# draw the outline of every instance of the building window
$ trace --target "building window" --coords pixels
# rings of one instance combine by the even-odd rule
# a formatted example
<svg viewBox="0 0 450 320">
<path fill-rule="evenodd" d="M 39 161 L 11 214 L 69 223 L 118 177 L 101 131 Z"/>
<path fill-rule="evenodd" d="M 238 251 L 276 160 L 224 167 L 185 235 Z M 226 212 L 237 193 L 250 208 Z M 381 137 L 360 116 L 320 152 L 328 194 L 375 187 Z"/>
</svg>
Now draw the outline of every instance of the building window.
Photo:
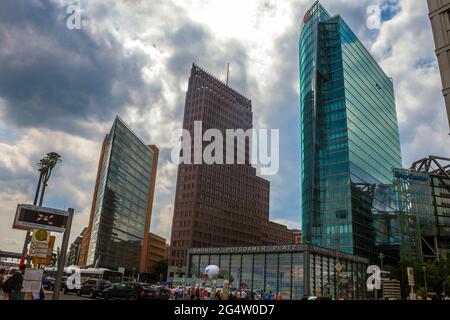
<svg viewBox="0 0 450 320">
<path fill-rule="evenodd" d="M 291 271 L 292 255 L 291 253 L 287 253 L 285 254 L 280 254 L 279 257 L 279 290 L 278 290 L 282 296 L 283 299 L 291 299 Z"/>
<path fill-rule="evenodd" d="M 232 254 L 231 257 L 230 271 L 232 279 L 233 279 L 233 286 L 237 286 L 236 287 L 240 285 L 242 272 L 241 271 L 241 255 L 237 254 Z"/>
<path fill-rule="evenodd" d="M 450 10 L 447 10 L 445 13 L 447 17 L 447 31 L 449 31 L 450 29 Z"/>
<path fill-rule="evenodd" d="M 242 256 L 242 265 L 241 280 L 240 287 L 244 289 L 251 289 L 252 287 L 252 281 L 253 261 L 253 255 L 249 254 L 247 254 Z"/>
<path fill-rule="evenodd" d="M 277 294 L 277 280 L 278 273 L 277 275 L 278 269 L 278 254 L 267 254 L 266 259 L 266 272 L 265 287 L 265 291 L 269 293 L 272 292 L 273 294 Z"/>
<path fill-rule="evenodd" d="M 293 253 L 292 272 L 292 299 L 296 300 L 300 300 L 303 296 L 304 292 L 304 278 L 303 253 Z"/>
</svg>

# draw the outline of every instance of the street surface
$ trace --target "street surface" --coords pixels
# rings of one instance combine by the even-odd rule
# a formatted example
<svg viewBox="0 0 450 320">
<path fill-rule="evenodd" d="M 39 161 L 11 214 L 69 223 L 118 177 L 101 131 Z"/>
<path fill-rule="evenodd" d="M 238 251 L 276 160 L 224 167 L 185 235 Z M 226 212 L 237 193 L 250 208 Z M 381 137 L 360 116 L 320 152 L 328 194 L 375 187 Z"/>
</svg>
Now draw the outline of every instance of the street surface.
<svg viewBox="0 0 450 320">
<path fill-rule="evenodd" d="M 93 300 L 95 299 L 91 299 L 87 296 L 78 296 L 74 293 L 65 294 L 61 292 L 59 296 L 59 300 Z M 46 289 L 45 294 L 45 300 L 52 300 L 52 296 L 53 292 L 51 291 L 47 291 Z"/>
</svg>

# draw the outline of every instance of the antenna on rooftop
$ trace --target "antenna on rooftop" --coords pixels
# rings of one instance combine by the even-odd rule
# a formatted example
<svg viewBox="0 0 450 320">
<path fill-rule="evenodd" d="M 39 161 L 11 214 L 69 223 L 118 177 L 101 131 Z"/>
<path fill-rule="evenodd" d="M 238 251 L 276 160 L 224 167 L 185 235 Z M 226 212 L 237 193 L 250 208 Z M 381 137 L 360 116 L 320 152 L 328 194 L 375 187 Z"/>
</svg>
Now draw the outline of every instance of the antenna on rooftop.
<svg viewBox="0 0 450 320">
<path fill-rule="evenodd" d="M 227 66 L 227 73 L 226 84 L 228 87 L 229 79 L 229 70 L 230 64 L 228 61 Z"/>
</svg>

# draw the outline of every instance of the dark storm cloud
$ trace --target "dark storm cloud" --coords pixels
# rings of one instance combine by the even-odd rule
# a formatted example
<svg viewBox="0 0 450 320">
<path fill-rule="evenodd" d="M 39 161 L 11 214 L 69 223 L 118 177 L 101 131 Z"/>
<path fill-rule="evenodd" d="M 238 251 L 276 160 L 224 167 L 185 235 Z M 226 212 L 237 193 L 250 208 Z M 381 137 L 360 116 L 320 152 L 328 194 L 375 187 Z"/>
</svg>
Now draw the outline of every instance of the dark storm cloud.
<svg viewBox="0 0 450 320">
<path fill-rule="evenodd" d="M 18 1 L 8 0 L 0 2 L 0 97 L 5 103 L 4 117 L 12 124 L 22 128 L 42 127 L 86 136 L 93 134 L 82 127 L 83 121 L 104 123 L 112 120 L 114 115 L 125 112 L 125 107 L 132 105 L 145 112 L 141 109 L 163 101 L 161 82 L 144 83 L 140 71 L 152 65 L 150 56 L 138 50 L 126 51 L 123 45 L 113 34 L 128 27 L 114 20 L 117 7 L 99 3 L 91 7 L 88 15 L 83 17 L 82 30 L 70 30 L 66 28 L 66 8 L 51 1 Z M 168 70 L 176 83 L 180 84 L 187 80 L 192 62 L 196 62 L 221 78 L 225 78 L 227 61 L 232 61 L 231 79 L 235 87 L 244 93 L 249 93 L 251 84 L 246 71 L 248 58 L 243 45 L 237 41 L 228 41 L 225 52 L 210 32 L 179 13 L 177 23 L 163 28 L 163 37 L 154 40 L 159 49 L 172 51 L 167 64 Z M 184 93 L 178 95 L 175 115 L 181 118 L 184 101 Z M 100 22 L 107 20 L 112 23 L 113 27 L 92 29 Z M 142 2 L 130 1 L 129 6 L 139 4 L 143 6 Z M 146 9 L 152 9 L 153 5 L 145 3 Z"/>
<path fill-rule="evenodd" d="M 251 87 L 254 85 L 247 75 L 248 57 L 245 49 L 245 45 L 235 40 L 226 42 L 226 51 L 223 47 L 219 47 L 217 41 L 214 36 L 209 30 L 205 30 L 202 26 L 190 22 L 182 25 L 172 34 L 167 34 L 168 45 L 182 48 L 182 50 L 177 50 L 171 57 L 168 62 L 168 68 L 174 74 L 179 76 L 183 79 L 187 79 L 193 62 L 199 65 L 222 80 L 226 79 L 226 70 L 227 62 L 231 62 L 231 69 L 234 71 L 229 75 L 234 88 L 245 94 L 250 94 Z"/>
<path fill-rule="evenodd" d="M 190 68 L 193 62 L 198 60 L 198 54 L 204 54 L 207 50 L 207 46 L 205 42 L 211 40 L 210 35 L 205 33 L 203 29 L 199 26 L 188 24 L 184 24 L 177 29 L 173 34 L 169 35 L 167 43 L 168 46 L 180 46 L 184 48 L 184 50 L 176 51 L 169 60 L 168 64 L 168 68 L 172 73 L 181 77 L 186 77 L 189 73 Z"/>
<path fill-rule="evenodd" d="M 77 121 L 86 119 L 102 121 L 108 120 L 126 104 L 132 101 L 127 89 L 131 87 L 135 89 L 144 88 L 140 73 L 141 68 L 148 63 L 148 58 L 135 53 L 127 56 L 121 44 L 109 33 L 105 32 L 99 37 L 94 38 L 87 29 L 71 30 L 66 28 L 65 7 L 60 7 L 49 1 L 39 1 L 37 5 L 32 5 L 27 1 L 18 1 L 8 0 L 0 2 L 0 97 L 4 99 L 6 104 L 6 118 L 20 127 L 46 127 L 84 134 L 78 127 Z M 158 98 L 158 86 L 146 89 L 153 97 Z"/>
</svg>

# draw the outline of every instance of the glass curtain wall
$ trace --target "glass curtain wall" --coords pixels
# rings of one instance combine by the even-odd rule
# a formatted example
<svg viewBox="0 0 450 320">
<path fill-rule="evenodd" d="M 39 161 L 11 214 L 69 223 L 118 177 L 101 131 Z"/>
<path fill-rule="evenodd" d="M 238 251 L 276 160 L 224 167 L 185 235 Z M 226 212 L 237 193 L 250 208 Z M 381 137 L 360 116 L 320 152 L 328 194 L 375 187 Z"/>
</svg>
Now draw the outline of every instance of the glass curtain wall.
<svg viewBox="0 0 450 320">
<path fill-rule="evenodd" d="M 344 295 L 351 299 L 364 297 L 366 276 L 365 271 L 367 264 L 342 258 L 309 252 L 309 265 L 305 265 L 305 252 L 285 252 L 287 253 L 220 254 L 221 273 L 226 280 L 227 269 L 231 264 L 231 287 L 253 290 L 259 292 L 272 293 L 275 297 L 279 292 L 284 300 L 300 300 L 305 295 L 325 296 L 335 298 Z M 201 277 L 204 269 L 215 255 L 193 255 L 190 264 L 191 268 L 189 271 L 193 279 Z M 309 268 L 309 278 L 305 278 L 305 268 Z M 342 270 L 337 271 L 336 266 L 339 262 L 342 266 Z M 309 285 L 309 291 L 305 286 Z"/>
<path fill-rule="evenodd" d="M 392 80 L 387 76 L 340 16 L 331 17 L 317 1 L 308 11 L 303 22 L 299 43 L 300 84 L 301 146 L 301 192 L 303 241 L 311 244 L 330 248 L 350 254 L 368 257 L 373 256 L 373 243 L 376 238 L 373 213 L 378 210 L 375 206 L 386 200 L 382 198 L 376 199 L 379 190 L 392 183 L 392 168 L 401 167 L 401 158 L 399 136 Z M 395 208 L 390 207 L 389 213 L 395 212 Z M 391 203 L 384 203 L 386 208 Z"/>
<path fill-rule="evenodd" d="M 115 269 L 123 266 L 127 271 L 138 270 L 141 250 L 145 233 L 150 231 L 144 229 L 147 213 L 148 197 L 150 190 L 150 180 L 152 173 L 153 151 L 138 138 L 125 124 L 121 119 L 117 117 L 108 135 L 97 198 L 88 254 L 87 265 Z"/>
</svg>

